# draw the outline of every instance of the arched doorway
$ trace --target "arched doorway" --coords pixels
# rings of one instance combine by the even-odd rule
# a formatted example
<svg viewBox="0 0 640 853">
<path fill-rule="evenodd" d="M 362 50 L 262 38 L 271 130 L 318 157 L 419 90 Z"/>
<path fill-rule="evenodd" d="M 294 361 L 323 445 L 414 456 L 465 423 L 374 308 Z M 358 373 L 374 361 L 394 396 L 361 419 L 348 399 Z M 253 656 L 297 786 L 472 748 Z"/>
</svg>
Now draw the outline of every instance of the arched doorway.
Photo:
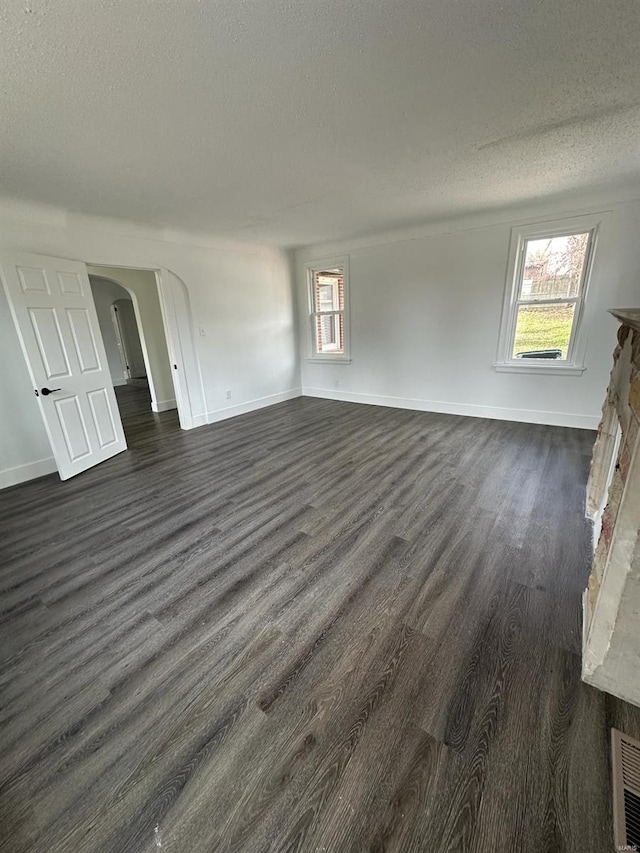
<svg viewBox="0 0 640 853">
<path fill-rule="evenodd" d="M 178 408 L 174 386 L 171 363 L 155 276 L 154 272 L 143 270 L 110 270 L 110 275 L 96 274 L 95 268 L 89 267 L 89 276 L 113 381 L 116 387 L 126 384 L 132 386 L 149 387 L 151 409 L 156 413 Z M 118 274 L 118 279 L 113 278 L 113 273 Z"/>
</svg>

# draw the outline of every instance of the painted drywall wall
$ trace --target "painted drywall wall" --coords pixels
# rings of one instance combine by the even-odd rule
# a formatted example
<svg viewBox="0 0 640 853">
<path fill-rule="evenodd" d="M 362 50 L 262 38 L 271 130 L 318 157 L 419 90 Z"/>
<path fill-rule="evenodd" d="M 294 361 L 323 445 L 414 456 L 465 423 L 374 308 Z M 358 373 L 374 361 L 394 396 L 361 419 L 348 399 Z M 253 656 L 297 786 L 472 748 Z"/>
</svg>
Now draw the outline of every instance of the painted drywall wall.
<svg viewBox="0 0 640 853">
<path fill-rule="evenodd" d="M 306 248 L 295 253 L 303 392 L 312 395 L 420 409 L 591 428 L 596 428 L 609 373 L 616 322 L 605 312 L 608 307 L 640 305 L 640 201 L 577 210 L 547 209 L 530 218 L 512 216 L 498 222 L 482 219 L 383 235 L 378 238 Z M 602 211 L 602 222 L 584 319 L 588 335 L 586 370 L 580 377 L 499 373 L 494 370 L 512 225 Z M 310 354 L 307 289 L 304 264 L 313 259 L 326 259 L 345 254 L 349 256 L 352 364 L 311 363 L 306 357 Z"/>
<path fill-rule="evenodd" d="M 122 287 L 114 282 L 94 276 L 90 276 L 90 282 L 100 328 L 107 357 L 110 374 L 114 385 L 126 385 L 126 378 L 115 332 L 111 311 L 111 306 L 118 300 L 125 299 L 131 302 L 131 298 L 128 292 Z"/>
<path fill-rule="evenodd" d="M 163 293 L 180 309 L 178 322 L 179 352 L 174 354 L 184 375 L 193 425 L 202 425 L 300 394 L 289 261 L 287 254 L 270 248 L 214 240 L 205 236 L 154 230 L 120 221 L 75 216 L 56 209 L 4 200 L 0 202 L 0 254 L 21 251 L 82 260 L 91 264 L 163 269 Z M 4 299 L 1 304 L 3 335 L 0 344 L 4 364 L 17 365 L 12 371 L 3 371 L 2 403 L 0 409 L 0 487 L 18 480 L 2 474 L 20 465 L 28 473 L 30 465 L 46 457 L 51 471 L 50 449 L 33 396 L 20 345 Z"/>
<path fill-rule="evenodd" d="M 88 266 L 88 272 L 92 275 L 105 277 L 119 283 L 132 294 L 143 352 L 153 407 L 156 412 L 176 407 L 175 396 L 171 368 L 155 274 L 146 270 L 122 269 L 100 266 Z"/>
</svg>

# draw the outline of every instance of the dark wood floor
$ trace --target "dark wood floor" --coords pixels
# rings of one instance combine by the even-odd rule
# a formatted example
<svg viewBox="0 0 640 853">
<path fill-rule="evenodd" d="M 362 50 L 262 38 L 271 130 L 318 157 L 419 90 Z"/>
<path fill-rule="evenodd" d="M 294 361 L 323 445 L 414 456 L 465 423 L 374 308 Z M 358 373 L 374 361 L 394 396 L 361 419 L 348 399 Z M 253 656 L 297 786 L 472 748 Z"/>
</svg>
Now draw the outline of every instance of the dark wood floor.
<svg viewBox="0 0 640 853">
<path fill-rule="evenodd" d="M 130 451 L 64 484 L 53 476 L 0 493 L 3 536 L 0 794 L 4 852 L 107 853 L 230 851 L 402 851 L 504 853 L 612 850 L 608 740 L 613 723 L 640 737 L 640 711 L 580 683 L 580 598 L 590 566 L 590 531 L 582 515 L 592 432 L 369 407 L 303 398 L 188 433 L 179 431 L 175 413 L 150 414 L 146 392 L 123 388 L 120 393 Z"/>
</svg>

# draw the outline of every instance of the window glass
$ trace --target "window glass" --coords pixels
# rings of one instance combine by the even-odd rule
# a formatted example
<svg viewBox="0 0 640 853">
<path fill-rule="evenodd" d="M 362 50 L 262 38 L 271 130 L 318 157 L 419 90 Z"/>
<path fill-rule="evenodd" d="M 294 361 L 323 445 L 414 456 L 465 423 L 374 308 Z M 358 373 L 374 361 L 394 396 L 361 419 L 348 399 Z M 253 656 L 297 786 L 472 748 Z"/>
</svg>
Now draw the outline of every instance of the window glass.
<svg viewBox="0 0 640 853">
<path fill-rule="evenodd" d="M 521 289 L 519 299 L 524 300 L 535 300 L 574 297 L 578 295 L 588 247 L 589 232 L 569 235 L 530 240 L 526 240 L 524 265 Z"/>
<path fill-rule="evenodd" d="M 566 359 L 571 335 L 575 310 L 575 302 L 537 305 L 519 305 L 518 309 L 513 350 L 512 358 Z"/>
<path fill-rule="evenodd" d="M 331 311 L 335 309 L 334 288 L 332 284 L 321 284 L 318 288 L 318 311 Z"/>
<path fill-rule="evenodd" d="M 344 273 L 341 268 L 313 271 L 313 290 L 314 318 L 315 352 L 321 354 L 345 355 L 344 321 L 345 300 L 344 285 Z"/>
</svg>

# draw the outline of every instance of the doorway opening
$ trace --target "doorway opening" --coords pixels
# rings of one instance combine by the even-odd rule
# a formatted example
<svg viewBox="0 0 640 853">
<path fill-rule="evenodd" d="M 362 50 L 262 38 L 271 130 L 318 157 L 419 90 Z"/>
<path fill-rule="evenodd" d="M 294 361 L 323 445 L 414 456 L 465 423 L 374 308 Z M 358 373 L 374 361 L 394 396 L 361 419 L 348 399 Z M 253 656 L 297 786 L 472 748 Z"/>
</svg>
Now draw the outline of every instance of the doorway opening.
<svg viewBox="0 0 640 853">
<path fill-rule="evenodd" d="M 88 265 L 87 269 L 108 364 L 124 428 L 131 438 L 131 425 L 147 410 L 157 413 L 177 410 L 177 398 L 155 272 L 150 270 L 96 266 Z"/>
<path fill-rule="evenodd" d="M 2 252 L 0 280 L 4 288 L 37 406 L 52 456 L 44 461 L 51 472 L 56 468 L 62 481 L 71 478 L 127 450 L 127 442 L 103 338 L 113 336 L 111 367 L 127 386 L 148 383 L 145 419 L 155 433 L 172 419 L 176 426 L 186 430 L 207 423 L 202 377 L 194 344 L 189 299 L 184 282 L 168 269 L 115 267 L 104 264 L 90 266 L 79 260 L 34 254 Z M 113 322 L 119 298 L 132 303 L 138 342 L 145 369 L 133 367 L 133 343 L 126 352 L 124 324 L 119 324 L 117 334 Z M 114 287 L 101 328 L 88 273 L 112 283 Z M 124 368 L 118 348 L 118 339 L 125 359 Z"/>
<path fill-rule="evenodd" d="M 111 305 L 112 320 L 125 383 L 134 386 L 148 387 L 148 380 L 140 336 L 131 299 L 125 297 L 117 300 Z"/>
</svg>

